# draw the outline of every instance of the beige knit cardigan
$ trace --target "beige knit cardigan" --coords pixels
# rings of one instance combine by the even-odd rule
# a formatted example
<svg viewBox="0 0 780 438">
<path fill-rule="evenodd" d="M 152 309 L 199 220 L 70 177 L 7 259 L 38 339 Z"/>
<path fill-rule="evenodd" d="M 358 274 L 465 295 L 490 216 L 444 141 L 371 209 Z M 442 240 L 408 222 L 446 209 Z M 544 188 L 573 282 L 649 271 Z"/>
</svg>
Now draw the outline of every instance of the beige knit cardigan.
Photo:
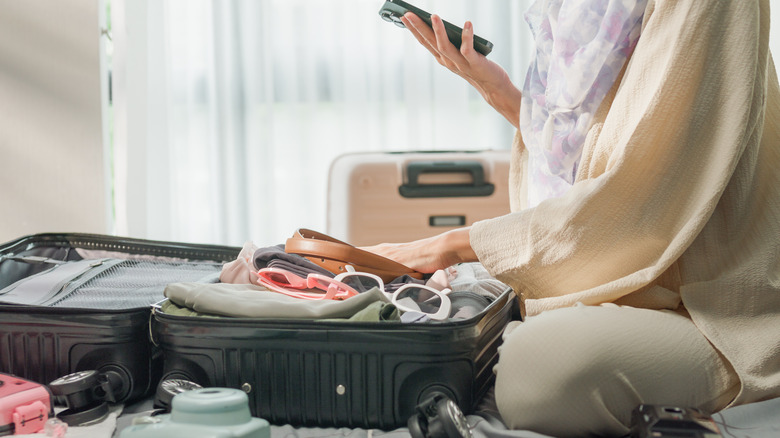
<svg viewBox="0 0 780 438">
<path fill-rule="evenodd" d="M 486 269 L 520 293 L 528 315 L 581 302 L 590 306 L 610 302 L 644 308 L 687 310 L 698 328 L 734 367 L 743 383 L 735 404 L 780 396 L 780 89 L 768 49 L 769 0 L 650 0 L 644 17 L 642 35 L 621 76 L 601 106 L 588 134 L 575 184 L 566 195 L 524 210 L 527 154 L 521 140 L 516 140 L 512 155 L 512 214 L 476 223 L 470 233 L 471 244 Z"/>
</svg>

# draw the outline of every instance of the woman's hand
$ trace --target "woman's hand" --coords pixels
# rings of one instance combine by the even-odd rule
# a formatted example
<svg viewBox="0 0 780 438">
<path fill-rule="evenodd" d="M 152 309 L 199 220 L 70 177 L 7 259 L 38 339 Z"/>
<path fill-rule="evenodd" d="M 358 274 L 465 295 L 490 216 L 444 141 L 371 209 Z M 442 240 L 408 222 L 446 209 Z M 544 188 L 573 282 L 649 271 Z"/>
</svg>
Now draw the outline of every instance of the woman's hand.
<svg viewBox="0 0 780 438">
<path fill-rule="evenodd" d="M 474 33 L 472 23 L 467 21 L 463 29 L 461 49 L 459 50 L 449 41 L 443 21 L 436 15 L 431 16 L 432 28 L 415 14 L 408 12 L 401 19 L 404 24 L 414 36 L 435 58 L 439 63 L 466 80 L 480 92 L 484 99 L 516 127 L 519 127 L 519 115 L 521 96 L 521 92 L 514 86 L 505 70 L 499 65 L 489 60 L 473 48 Z"/>
<path fill-rule="evenodd" d="M 444 269 L 457 263 L 477 261 L 477 257 L 470 245 L 469 238 L 469 228 L 461 228 L 428 238 L 406 243 L 385 243 L 374 246 L 361 248 L 368 251 L 388 258 L 420 272 L 427 273 L 432 273 L 440 269 Z"/>
</svg>

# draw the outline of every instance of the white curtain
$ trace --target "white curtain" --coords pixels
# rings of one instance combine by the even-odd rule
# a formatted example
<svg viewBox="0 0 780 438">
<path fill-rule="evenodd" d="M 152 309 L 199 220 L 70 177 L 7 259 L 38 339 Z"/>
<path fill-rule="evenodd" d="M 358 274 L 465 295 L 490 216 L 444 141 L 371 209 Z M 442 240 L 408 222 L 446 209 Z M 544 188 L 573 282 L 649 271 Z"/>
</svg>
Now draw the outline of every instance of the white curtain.
<svg viewBox="0 0 780 438">
<path fill-rule="evenodd" d="M 115 84 L 125 88 L 115 91 L 115 192 L 117 233 L 152 239 L 239 245 L 249 239 L 260 245 L 281 243 L 299 226 L 325 231 L 328 166 L 339 154 L 358 151 L 506 149 L 510 146 L 514 130 L 467 83 L 436 63 L 408 32 L 382 20 L 377 13 L 383 1 L 353 0 L 114 0 L 112 13 L 115 23 Z M 492 59 L 504 66 L 519 86 L 531 55 L 524 13 L 531 1 L 489 0 L 418 0 L 415 4 L 461 26 L 466 19 L 474 21 L 476 33 L 495 43 Z"/>
</svg>

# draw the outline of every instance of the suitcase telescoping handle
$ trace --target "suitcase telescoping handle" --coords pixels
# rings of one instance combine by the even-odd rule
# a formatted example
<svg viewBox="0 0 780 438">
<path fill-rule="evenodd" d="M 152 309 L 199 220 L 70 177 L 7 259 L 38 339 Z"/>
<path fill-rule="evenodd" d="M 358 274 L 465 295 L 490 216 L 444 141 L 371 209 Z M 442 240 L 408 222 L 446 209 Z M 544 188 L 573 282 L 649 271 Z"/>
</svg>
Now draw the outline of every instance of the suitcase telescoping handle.
<svg viewBox="0 0 780 438">
<path fill-rule="evenodd" d="M 478 161 L 415 161 L 408 164 L 406 170 L 407 181 L 399 187 L 399 192 L 403 197 L 410 198 L 466 197 L 481 197 L 493 195 L 495 188 L 494 184 L 485 182 L 485 172 L 482 163 Z M 468 174 L 470 178 L 470 183 L 443 183 L 425 184 L 420 181 L 423 174 L 444 174 Z"/>
</svg>

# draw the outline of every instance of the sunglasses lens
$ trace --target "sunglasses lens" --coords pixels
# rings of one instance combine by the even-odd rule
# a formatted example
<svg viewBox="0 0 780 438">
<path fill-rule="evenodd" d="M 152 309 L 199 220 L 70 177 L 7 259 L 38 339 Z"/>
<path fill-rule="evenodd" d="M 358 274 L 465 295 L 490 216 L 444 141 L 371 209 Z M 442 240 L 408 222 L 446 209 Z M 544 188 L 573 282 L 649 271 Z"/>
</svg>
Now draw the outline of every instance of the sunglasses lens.
<svg viewBox="0 0 780 438">
<path fill-rule="evenodd" d="M 274 272 L 266 272 L 265 275 L 268 280 L 280 285 L 289 285 L 289 282 L 286 276 L 280 273 Z"/>
<path fill-rule="evenodd" d="M 420 312 L 430 314 L 436 313 L 442 307 L 442 300 L 440 295 L 426 288 L 416 287 L 407 287 L 400 291 L 396 297 L 396 301 L 398 304 L 408 308 L 419 309 Z"/>
<path fill-rule="evenodd" d="M 382 285 L 375 279 L 371 277 L 359 275 L 346 275 L 341 281 L 354 289 L 358 292 L 361 293 L 365 292 L 375 287 L 382 287 Z"/>
</svg>

